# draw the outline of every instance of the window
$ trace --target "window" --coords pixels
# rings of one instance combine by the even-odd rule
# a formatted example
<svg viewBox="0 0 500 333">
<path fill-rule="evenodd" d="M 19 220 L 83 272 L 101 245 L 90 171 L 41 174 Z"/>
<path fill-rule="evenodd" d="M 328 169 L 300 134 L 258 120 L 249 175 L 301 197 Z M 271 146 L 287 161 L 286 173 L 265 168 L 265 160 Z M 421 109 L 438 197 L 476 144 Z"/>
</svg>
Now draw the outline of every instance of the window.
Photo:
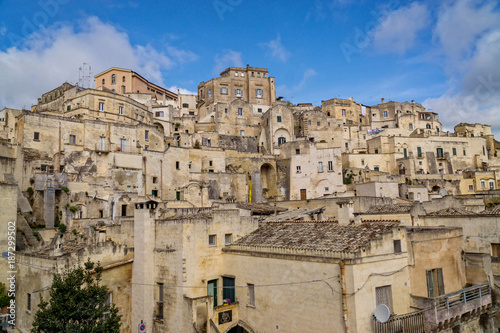
<svg viewBox="0 0 500 333">
<path fill-rule="evenodd" d="M 121 106 L 119 106 L 119 115 L 123 115 L 123 107 Z M 159 112 L 156 113 L 159 114 Z"/>
<path fill-rule="evenodd" d="M 296 173 L 301 173 L 301 166 L 296 166 Z"/>
<path fill-rule="evenodd" d="M 322 162 L 318 162 L 318 172 L 323 172 L 323 163 Z"/>
<path fill-rule="evenodd" d="M 440 296 L 445 294 L 443 276 L 442 268 L 435 268 L 437 269 L 427 270 L 426 273 L 428 292 L 428 297 L 432 298 Z"/>
<path fill-rule="evenodd" d="M 263 89 L 255 89 L 256 98 L 263 98 Z"/>
<path fill-rule="evenodd" d="M 362 158 L 361 163 L 361 165 L 365 165 L 365 162 Z"/>
<path fill-rule="evenodd" d="M 69 144 L 74 145 L 76 144 L 76 136 L 74 135 L 69 135 Z"/>
<path fill-rule="evenodd" d="M 495 188 L 494 183 L 494 181 L 490 180 L 489 183 L 489 189 L 492 190 Z"/>
<path fill-rule="evenodd" d="M 159 319 L 163 319 L 163 313 L 164 295 L 164 284 L 162 283 L 158 283 L 158 296 L 157 309 L 157 313 L 156 317 Z"/>
<path fill-rule="evenodd" d="M 127 206 L 126 204 L 122 204 L 121 209 L 121 216 L 127 216 Z M 127 186 L 128 190 L 129 193 L 130 190 L 130 186 Z"/>
<path fill-rule="evenodd" d="M 104 211 L 103 210 L 99 210 L 99 218 L 103 218 L 104 216 Z"/>
<path fill-rule="evenodd" d="M 121 90 L 122 90 L 122 94 L 125 94 L 125 89 L 126 89 L 124 85 L 122 85 Z"/>
<path fill-rule="evenodd" d="M 248 285 L 249 301 L 249 305 L 254 306 L 255 306 L 255 292 L 254 284 L 246 284 Z"/>
<path fill-rule="evenodd" d="M 103 102 L 99 102 L 99 111 L 104 111 L 104 103 Z"/>
<path fill-rule="evenodd" d="M 183 103 L 182 106 L 184 108 L 189 108 L 189 104 L 187 103 Z"/>
<path fill-rule="evenodd" d="M 114 74 L 112 74 L 111 79 L 111 84 L 116 84 L 116 75 Z"/>
<path fill-rule="evenodd" d="M 106 84 L 105 83 L 105 79 L 102 79 L 102 85 Z"/>
<path fill-rule="evenodd" d="M 325 192 L 329 191 L 329 187 L 325 187 L 324 190 Z"/>
<path fill-rule="evenodd" d="M 278 140 L 278 145 L 280 145 L 286 142 L 286 138 L 284 137 L 279 137 Z"/>
<path fill-rule="evenodd" d="M 309 119 L 308 124 L 309 125 L 311 125 L 311 121 Z"/>
<path fill-rule="evenodd" d="M 400 253 L 402 252 L 401 247 L 401 240 L 393 240 L 394 249 L 394 253 Z"/>
<path fill-rule="evenodd" d="M 262 108 L 258 108 L 258 113 L 262 113 Z"/>
<path fill-rule="evenodd" d="M 282 122 L 282 117 L 281 116 L 277 116 L 277 122 Z"/>
<path fill-rule="evenodd" d="M 388 117 L 388 113 L 389 112 L 385 111 L 383 113 L 384 118 L 387 118 Z"/>
<path fill-rule="evenodd" d="M 176 161 L 175 164 L 177 170 L 181 169 L 180 168 L 180 162 L 178 161 Z"/>
<path fill-rule="evenodd" d="M 67 105 L 67 111 L 71 111 L 71 105 Z"/>
<path fill-rule="evenodd" d="M 241 89 L 235 89 L 234 92 L 236 97 L 243 97 L 243 90 Z"/>
<path fill-rule="evenodd" d="M 148 141 L 149 139 L 149 131 L 147 130 L 145 130 L 145 140 Z"/>
<path fill-rule="evenodd" d="M 385 305 L 390 309 L 391 313 L 393 312 L 392 299 L 392 286 L 388 285 L 388 286 L 377 287 L 375 288 L 376 296 L 376 305 L 384 304 Z"/>
<path fill-rule="evenodd" d="M 125 76 L 122 77 L 122 82 L 125 82 L 126 80 Z"/>
<path fill-rule="evenodd" d="M 374 166 L 374 171 L 378 171 L 377 172 L 379 171 L 379 166 Z"/>
<path fill-rule="evenodd" d="M 209 166 L 213 166 L 213 161 L 209 161 Z"/>
<path fill-rule="evenodd" d="M 464 148 L 463 152 L 463 156 L 466 156 L 466 150 Z"/>
<path fill-rule="evenodd" d="M 126 139 L 120 139 L 120 146 L 121 150 L 125 152 L 126 150 Z"/>
<path fill-rule="evenodd" d="M 492 253 L 492 257 L 500 257 L 500 244 L 498 243 L 491 243 Z"/>
<path fill-rule="evenodd" d="M 470 191 L 474 191 L 474 185 L 468 185 L 468 190 Z"/>
<path fill-rule="evenodd" d="M 31 294 L 29 293 L 27 293 L 27 310 L 30 311 L 31 311 Z"/>
<path fill-rule="evenodd" d="M 318 128 L 321 124 L 320 122 L 317 122 L 317 123 Z"/>
<path fill-rule="evenodd" d="M 212 247 L 216 246 L 216 235 L 209 235 L 209 246 Z"/>
<path fill-rule="evenodd" d="M 486 186 L 486 184 L 484 180 L 481 180 L 480 183 L 481 188 L 484 189 Z"/>
<path fill-rule="evenodd" d="M 227 115 L 228 112 L 228 109 L 226 107 L 224 111 Z"/>
<path fill-rule="evenodd" d="M 158 197 L 158 190 L 152 190 L 152 196 L 157 197 Z"/>
<path fill-rule="evenodd" d="M 408 157 L 407 156 L 407 148 L 403 148 L 404 158 Z"/>
<path fill-rule="evenodd" d="M 431 129 L 431 125 L 430 124 L 426 124 L 426 129 Z"/>
<path fill-rule="evenodd" d="M 420 200 L 421 198 L 421 193 L 417 193 L 417 200 Z"/>
<path fill-rule="evenodd" d="M 145 121 L 144 120 L 144 116 L 141 115 L 141 122 Z"/>
<path fill-rule="evenodd" d="M 159 111 L 155 113 L 155 116 L 158 117 L 163 117 L 164 116 L 164 112 L 163 111 Z"/>
<path fill-rule="evenodd" d="M 409 130 L 413 130 L 413 125 L 411 122 L 409 125 Z"/>
<path fill-rule="evenodd" d="M 242 136 L 243 137 L 245 133 L 244 134 L 244 130 L 240 130 L 240 136 Z"/>
<path fill-rule="evenodd" d="M 242 112 L 243 114 L 242 109 L 242 108 L 238 108 L 238 116 L 242 116 Z"/>
<path fill-rule="evenodd" d="M 152 178 L 152 183 L 156 184 L 158 181 L 158 177 L 154 176 Z"/>
<path fill-rule="evenodd" d="M 230 277 L 223 277 L 223 299 L 225 300 L 229 300 L 229 302 L 235 302 L 235 279 Z"/>
<path fill-rule="evenodd" d="M 453 156 L 456 156 L 457 154 L 456 148 L 452 148 L 452 152 Z"/>
<path fill-rule="evenodd" d="M 342 116 L 345 117 L 346 115 L 346 110 L 344 109 L 342 109 Z"/>
<path fill-rule="evenodd" d="M 218 305 L 217 298 L 217 293 L 218 295 L 217 288 L 217 279 L 213 280 L 211 280 L 207 282 L 207 295 L 213 297 L 213 305 L 214 307 Z"/>
<path fill-rule="evenodd" d="M 212 97 L 212 89 L 208 89 L 207 91 L 207 95 L 208 99 L 210 97 Z"/>
<path fill-rule="evenodd" d="M 421 147 L 417 147 L 417 156 L 418 158 L 422 158 L 422 149 Z"/>
<path fill-rule="evenodd" d="M 328 161 L 328 171 L 333 171 L 333 161 Z"/>
<path fill-rule="evenodd" d="M 296 149 L 296 151 L 295 149 L 296 155 L 300 155 L 300 149 Z"/>
<path fill-rule="evenodd" d="M 376 149 L 374 150 L 375 154 L 378 154 L 379 150 L 378 152 L 378 149 Z"/>
<path fill-rule="evenodd" d="M 349 143 L 347 142 L 345 142 L 345 148 L 348 149 L 349 147 Z"/>
<path fill-rule="evenodd" d="M 228 245 L 232 243 L 232 234 L 225 234 L 225 245 Z"/>
<path fill-rule="evenodd" d="M 485 148 L 483 145 L 482 150 L 484 156 L 485 154 Z"/>
<path fill-rule="evenodd" d="M 439 158 L 443 158 L 444 154 L 443 153 L 443 148 L 437 148 L 436 153 L 437 153 L 437 157 Z"/>
</svg>

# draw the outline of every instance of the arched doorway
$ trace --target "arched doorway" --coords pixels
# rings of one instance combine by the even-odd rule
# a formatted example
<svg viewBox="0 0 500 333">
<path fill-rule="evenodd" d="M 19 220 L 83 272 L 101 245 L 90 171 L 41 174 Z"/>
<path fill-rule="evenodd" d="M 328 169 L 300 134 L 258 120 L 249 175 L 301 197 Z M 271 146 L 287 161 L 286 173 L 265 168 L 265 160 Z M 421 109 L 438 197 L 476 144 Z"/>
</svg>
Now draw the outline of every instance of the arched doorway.
<svg viewBox="0 0 500 333">
<path fill-rule="evenodd" d="M 242 327 L 238 325 L 232 328 L 228 331 L 226 332 L 229 333 L 245 333 L 249 332 Z"/>
<path fill-rule="evenodd" d="M 261 187 L 262 199 L 266 199 L 272 197 L 276 195 L 276 188 L 275 171 L 273 166 L 267 163 L 266 163 L 261 166 Z"/>
</svg>

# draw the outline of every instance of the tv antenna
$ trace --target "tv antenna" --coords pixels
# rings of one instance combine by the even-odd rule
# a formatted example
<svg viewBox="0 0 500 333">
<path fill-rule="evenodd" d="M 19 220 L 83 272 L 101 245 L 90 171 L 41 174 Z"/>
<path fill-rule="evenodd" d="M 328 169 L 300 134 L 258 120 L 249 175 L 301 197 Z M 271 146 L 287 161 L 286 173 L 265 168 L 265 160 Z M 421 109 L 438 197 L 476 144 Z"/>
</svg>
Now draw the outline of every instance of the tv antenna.
<svg viewBox="0 0 500 333">
<path fill-rule="evenodd" d="M 79 73 L 78 86 L 82 88 L 87 89 L 91 87 L 91 66 L 87 63 L 83 63 L 83 64 L 79 69 Z"/>
<path fill-rule="evenodd" d="M 387 305 L 383 304 L 379 304 L 375 309 L 374 314 L 375 317 L 379 322 L 384 323 L 388 321 L 390 317 L 390 310 Z"/>
</svg>

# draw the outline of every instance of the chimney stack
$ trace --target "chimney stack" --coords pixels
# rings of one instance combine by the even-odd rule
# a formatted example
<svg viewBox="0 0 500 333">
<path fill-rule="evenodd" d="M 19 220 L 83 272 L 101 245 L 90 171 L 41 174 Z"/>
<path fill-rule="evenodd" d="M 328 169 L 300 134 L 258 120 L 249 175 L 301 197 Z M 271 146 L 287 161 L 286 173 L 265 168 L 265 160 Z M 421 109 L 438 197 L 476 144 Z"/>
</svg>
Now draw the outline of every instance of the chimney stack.
<svg viewBox="0 0 500 333">
<path fill-rule="evenodd" d="M 343 199 L 336 202 L 339 207 L 338 208 L 338 221 L 339 225 L 349 225 L 352 219 L 353 221 L 354 217 L 354 207 L 352 199 Z"/>
<path fill-rule="evenodd" d="M 385 99 L 383 98 L 381 98 L 381 103 L 384 103 L 385 101 Z"/>
</svg>

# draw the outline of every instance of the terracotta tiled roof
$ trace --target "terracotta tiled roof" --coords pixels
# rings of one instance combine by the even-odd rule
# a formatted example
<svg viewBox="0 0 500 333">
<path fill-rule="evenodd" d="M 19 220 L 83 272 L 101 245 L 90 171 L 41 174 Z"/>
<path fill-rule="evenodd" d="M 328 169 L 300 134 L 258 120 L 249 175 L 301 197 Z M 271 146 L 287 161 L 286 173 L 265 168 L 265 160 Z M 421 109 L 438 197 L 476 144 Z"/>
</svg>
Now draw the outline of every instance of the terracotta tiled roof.
<svg viewBox="0 0 500 333">
<path fill-rule="evenodd" d="M 238 203 L 237 206 L 238 208 L 245 209 L 252 211 L 252 213 L 256 214 L 267 215 L 274 214 L 275 210 L 277 212 L 283 212 L 287 210 L 286 208 L 279 207 L 275 207 L 271 205 L 266 204 L 248 203 Z"/>
<path fill-rule="evenodd" d="M 316 214 L 324 210 L 325 207 L 315 208 L 309 208 L 305 207 L 307 208 L 301 208 L 287 211 L 276 216 L 273 216 L 269 217 L 265 220 L 266 222 L 283 221 L 287 221 L 294 220 L 302 218 L 307 215 L 312 214 Z"/>
<path fill-rule="evenodd" d="M 309 221 L 291 222 L 283 222 L 263 223 L 257 230 L 233 243 L 238 246 L 252 246 L 271 247 L 287 249 L 312 250 L 339 252 L 357 252 L 360 247 L 367 244 L 371 240 L 377 238 L 382 234 L 388 232 L 395 226 L 400 224 L 393 222 L 371 223 L 363 223 L 354 225 L 342 226 L 335 222 Z"/>
<path fill-rule="evenodd" d="M 436 216 L 436 215 L 443 216 L 447 216 L 454 215 L 452 216 L 469 215 L 477 215 L 476 213 L 468 210 L 456 208 L 446 208 L 444 209 L 427 213 L 427 215 Z"/>
<path fill-rule="evenodd" d="M 496 206 L 489 208 L 483 211 L 479 212 L 479 214 L 490 215 L 500 215 L 500 205 L 496 205 Z"/>
<path fill-rule="evenodd" d="M 413 205 L 411 204 L 393 204 L 389 205 L 378 205 L 370 206 L 370 208 L 363 214 L 384 214 L 405 213 L 409 213 Z"/>
</svg>

